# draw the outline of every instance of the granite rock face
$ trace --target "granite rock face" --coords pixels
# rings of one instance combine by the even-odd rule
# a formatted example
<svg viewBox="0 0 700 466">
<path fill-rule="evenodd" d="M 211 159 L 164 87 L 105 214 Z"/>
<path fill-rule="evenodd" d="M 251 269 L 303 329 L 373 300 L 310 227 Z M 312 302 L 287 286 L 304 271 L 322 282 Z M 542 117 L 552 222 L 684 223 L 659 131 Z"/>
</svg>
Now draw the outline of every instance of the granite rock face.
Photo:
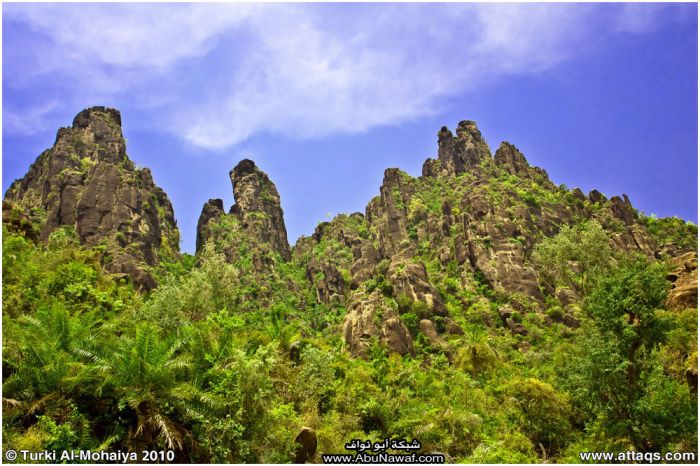
<svg viewBox="0 0 700 466">
<path fill-rule="evenodd" d="M 5 201 L 26 213 L 37 226 L 40 240 L 46 240 L 53 231 L 62 226 L 73 226 L 83 244 L 90 246 L 105 244 L 109 253 L 103 259 L 108 270 L 129 275 L 138 288 L 152 289 L 156 284 L 147 269 L 164 259 L 173 259 L 179 256 L 179 235 L 172 206 L 165 192 L 154 183 L 150 170 L 136 167 L 126 154 L 126 143 L 122 134 L 120 113 L 114 109 L 102 107 L 92 107 L 81 112 L 76 116 L 71 127 L 59 130 L 53 147 L 43 152 L 31 166 L 27 174 L 12 184 L 5 196 Z"/>
</svg>

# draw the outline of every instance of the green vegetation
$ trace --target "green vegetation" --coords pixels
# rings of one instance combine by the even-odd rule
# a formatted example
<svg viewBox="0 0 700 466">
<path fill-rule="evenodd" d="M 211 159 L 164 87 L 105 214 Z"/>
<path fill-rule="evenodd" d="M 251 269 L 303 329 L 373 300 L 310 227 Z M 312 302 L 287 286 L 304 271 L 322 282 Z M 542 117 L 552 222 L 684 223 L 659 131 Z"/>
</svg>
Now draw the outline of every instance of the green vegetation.
<svg viewBox="0 0 700 466">
<path fill-rule="evenodd" d="M 610 438 L 627 439 L 637 451 L 659 451 L 680 433 L 692 431 L 697 424 L 694 404 L 687 385 L 665 377 L 658 359 L 659 346 L 665 342 L 672 325 L 670 317 L 662 310 L 668 286 L 663 267 L 640 258 L 625 264 L 601 279 L 585 303 L 585 308 L 591 318 L 579 341 L 580 347 L 573 353 L 574 357 L 565 375 L 574 398 L 581 409 L 597 419 L 596 429 Z"/>
<path fill-rule="evenodd" d="M 587 295 L 591 288 L 596 277 L 606 272 L 613 264 L 613 252 L 609 244 L 608 235 L 596 220 L 580 223 L 576 227 L 563 226 L 560 232 L 553 238 L 540 242 L 534 250 L 533 258 L 543 272 L 544 276 L 555 286 L 560 285 L 572 287 Z"/>
<path fill-rule="evenodd" d="M 681 249 L 694 250 L 697 248 L 697 243 L 698 233 L 697 226 L 691 222 L 687 222 L 676 217 L 663 218 L 659 219 L 653 214 L 649 216 L 640 216 L 641 223 L 645 225 L 658 243 L 665 246 L 671 245 Z"/>
<path fill-rule="evenodd" d="M 213 240 L 195 257 L 163 250 L 164 261 L 152 271 L 160 285 L 150 293 L 137 293 L 124 277 L 104 272 L 105 246 L 81 247 L 74 230 L 65 226 L 38 244 L 3 226 L 3 449 L 173 450 L 178 462 L 291 462 L 297 447 L 293 439 L 305 425 L 318 435 L 317 463 L 325 453 L 345 453 L 344 445 L 352 439 L 417 438 L 424 452 L 442 452 L 453 462 L 580 462 L 578 451 L 697 451 L 697 396 L 686 375 L 697 370 L 697 310 L 666 309 L 667 263 L 638 256 L 614 245 L 611 238 L 623 225 L 599 208 L 586 218 L 574 209 L 591 204 L 563 189 L 545 187 L 543 178 L 524 179 L 498 172 L 486 182 L 467 172 L 458 177 L 415 178 L 399 175 L 412 194 L 391 191 L 392 200 L 405 212 L 405 235 L 397 238 L 404 263 L 378 258 L 368 273 L 357 280 L 354 247 L 379 248 L 378 227 L 359 215 L 342 215 L 319 227 L 325 234 L 300 240 L 287 263 L 267 244 L 254 244 L 236 216 L 222 216 L 208 225 Z M 386 307 L 372 317 L 379 323 L 391 311 L 412 336 L 414 353 L 401 356 L 389 352 L 377 336 L 370 338 L 366 357 L 352 358 L 342 333 L 350 293 L 374 293 Z M 681 221 L 639 216 L 657 243 L 682 250 L 696 247 L 696 228 Z M 498 286 L 504 272 L 499 252 L 509 265 L 523 256 L 537 273 L 541 302 Z M 395 292 L 396 276 L 404 276 L 414 263 L 424 265 L 433 299 L 416 300 L 411 291 Z M 432 322 L 446 345 L 437 348 L 421 330 L 422 318 Z M 319 289 L 332 279 L 336 296 L 321 300 Z M 467 242 L 482 263 L 472 264 L 462 249 Z M 484 219 L 482 230 L 467 231 L 473 219 Z M 248 215 L 246 228 L 257 228 L 258 215 Z M 575 302 L 566 304 L 557 295 L 568 290 Z M 552 227 L 559 215 L 571 221 L 560 228 Z M 439 301 L 445 314 L 435 314 L 432 301 Z M 581 326 L 564 325 L 568 317 Z"/>
</svg>

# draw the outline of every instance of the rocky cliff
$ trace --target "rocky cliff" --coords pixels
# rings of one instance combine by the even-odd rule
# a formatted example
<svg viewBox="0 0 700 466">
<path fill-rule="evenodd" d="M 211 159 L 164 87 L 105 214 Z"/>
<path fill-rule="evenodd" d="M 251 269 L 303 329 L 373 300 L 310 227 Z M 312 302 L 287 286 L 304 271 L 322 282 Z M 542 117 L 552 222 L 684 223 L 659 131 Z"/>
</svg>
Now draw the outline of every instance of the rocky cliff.
<svg viewBox="0 0 700 466">
<path fill-rule="evenodd" d="M 179 235 L 172 206 L 165 192 L 155 184 L 149 169 L 136 167 L 126 154 L 126 143 L 122 134 L 120 113 L 114 109 L 102 107 L 92 107 L 81 112 L 76 116 L 71 127 L 59 129 L 53 148 L 44 151 L 31 166 L 27 174 L 13 183 L 6 193 L 3 205 L 3 218 L 24 215 L 34 226 L 40 240 L 46 240 L 53 231 L 63 226 L 73 227 L 82 243 L 89 246 L 105 246 L 104 262 L 107 268 L 114 273 L 127 274 L 138 287 L 150 290 L 156 283 L 147 269 L 164 259 L 175 259 L 179 254 Z"/>
<path fill-rule="evenodd" d="M 474 290 L 487 287 L 501 307 L 497 317 L 513 334 L 528 334 L 527 326 L 515 320 L 522 313 L 543 312 L 547 295 L 558 300 L 567 313 L 561 319 L 568 326 L 577 328 L 576 307 L 570 305 L 578 299 L 575 290 L 554 290 L 543 280 L 531 257 L 535 243 L 544 237 L 553 236 L 565 225 L 574 225 L 586 220 L 596 220 L 606 231 L 612 248 L 659 258 L 669 252 L 647 229 L 626 195 L 607 198 L 595 190 L 588 194 L 553 184 L 544 169 L 530 166 L 525 157 L 514 145 L 504 141 L 493 156 L 474 121 L 462 121 L 455 134 L 443 127 L 439 132 L 437 158 L 425 160 L 421 177 L 414 178 L 396 168 L 386 169 L 379 195 L 369 202 L 364 215 L 339 216 L 331 222 L 320 225 L 310 240 L 304 238 L 296 245 L 294 254 L 300 256 L 314 247 L 318 253 L 307 262 L 308 276 L 322 301 L 337 300 L 348 304 L 342 332 L 353 355 L 365 354 L 373 337 L 384 342 L 391 351 L 403 354 L 412 353 L 412 340 L 421 335 L 436 351 L 450 355 L 449 345 L 442 336 L 461 331 L 443 302 L 445 298 L 463 300 L 458 307 L 463 309 L 474 304 L 455 290 Z M 690 302 L 697 294 L 697 281 L 680 279 L 672 300 Z M 687 253 L 693 255 L 692 249 L 687 248 L 672 254 Z"/>
<path fill-rule="evenodd" d="M 275 185 L 264 172 L 257 167 L 253 161 L 244 159 L 235 166 L 229 174 L 232 184 L 235 202 L 227 215 L 224 211 L 222 199 L 213 199 L 204 204 L 198 223 L 197 232 L 197 252 L 201 251 L 207 241 L 211 240 L 218 245 L 223 247 L 231 261 L 240 254 L 241 243 L 245 242 L 254 247 L 256 253 L 254 259 L 260 270 L 271 261 L 270 255 L 278 254 L 285 261 L 290 260 L 291 254 L 279 195 Z M 212 229 L 210 223 L 221 223 L 222 219 L 228 223 L 229 228 Z"/>
<path fill-rule="evenodd" d="M 572 329 L 579 327 L 581 290 L 551 285 L 532 257 L 536 243 L 557 233 L 565 226 L 575 226 L 592 219 L 601 226 L 612 250 L 644 254 L 652 259 L 672 259 L 670 309 L 684 309 L 697 303 L 697 232 L 679 219 L 654 219 L 638 214 L 625 194 L 608 198 L 594 189 L 589 194 L 552 183 L 544 169 L 531 166 L 515 145 L 503 141 L 493 155 L 474 121 L 461 121 L 454 134 L 445 126 L 437 133 L 437 157 L 424 161 L 421 176 L 414 178 L 397 168 L 386 169 L 378 195 L 369 201 L 364 213 L 345 214 L 318 225 L 312 236 L 302 238 L 290 249 L 279 194 L 272 180 L 250 160 L 241 160 L 229 174 L 235 202 L 227 214 L 222 199 L 211 199 L 204 204 L 197 227 L 197 254 L 211 248 L 233 266 L 242 294 L 230 303 L 231 309 L 258 309 L 273 303 L 280 289 L 293 294 L 293 307 L 321 313 L 337 312 L 338 321 L 320 315 L 318 327 L 331 327 L 342 334 L 352 355 L 365 356 L 376 341 L 397 354 L 416 354 L 416 344 L 453 359 L 452 342 L 463 333 L 462 323 L 471 318 L 501 327 L 513 336 L 527 336 L 533 321 L 545 325 L 553 318 Z M 155 185 L 148 169 L 137 169 L 127 156 L 118 111 L 96 106 L 77 115 L 71 127 L 59 130 L 55 145 L 36 160 L 25 177 L 12 184 L 3 202 L 3 224 L 31 238 L 46 240 L 59 226 L 73 226 L 83 245 L 105 247 L 104 263 L 112 272 L 128 274 L 138 286 L 148 289 L 156 285 L 147 268 L 178 254 L 178 234 L 171 205 L 165 193 Z M 554 305 L 562 310 L 551 317 L 544 312 Z M 531 322 L 523 322 L 522 315 L 529 315 Z"/>
</svg>

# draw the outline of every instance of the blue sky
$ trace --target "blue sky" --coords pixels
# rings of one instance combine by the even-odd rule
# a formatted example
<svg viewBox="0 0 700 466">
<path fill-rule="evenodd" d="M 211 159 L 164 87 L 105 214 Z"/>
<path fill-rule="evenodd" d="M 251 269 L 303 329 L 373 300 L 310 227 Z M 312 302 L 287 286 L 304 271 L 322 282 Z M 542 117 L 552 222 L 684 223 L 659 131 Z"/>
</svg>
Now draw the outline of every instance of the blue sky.
<svg viewBox="0 0 700 466">
<path fill-rule="evenodd" d="M 291 243 L 301 234 L 311 235 L 316 224 L 337 213 L 360 211 L 378 191 L 385 168 L 397 166 L 417 176 L 425 159 L 436 155 L 436 133 L 442 125 L 454 128 L 459 120 L 475 119 L 493 151 L 503 139 L 517 145 L 532 164 L 545 168 L 554 182 L 612 195 L 627 193 L 636 209 L 697 221 L 697 68 L 697 4 L 295 4 L 273 5 L 151 4 L 4 4 L 3 9 L 3 193 L 14 179 L 23 176 L 33 160 L 53 143 L 58 127 L 69 125 L 77 111 L 92 105 L 108 105 L 121 110 L 128 154 L 138 164 L 152 168 L 155 180 L 172 199 L 186 252 L 193 252 L 197 218 L 206 199 L 223 198 L 227 209 L 233 201 L 228 172 L 242 157 L 253 158 L 278 186 Z"/>
</svg>

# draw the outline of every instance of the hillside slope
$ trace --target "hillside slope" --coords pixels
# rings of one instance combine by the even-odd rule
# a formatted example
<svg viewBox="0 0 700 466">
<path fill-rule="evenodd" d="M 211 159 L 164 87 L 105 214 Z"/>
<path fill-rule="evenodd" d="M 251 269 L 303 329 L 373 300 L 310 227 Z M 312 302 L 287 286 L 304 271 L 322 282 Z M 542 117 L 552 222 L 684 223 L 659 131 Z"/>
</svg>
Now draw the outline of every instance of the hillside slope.
<svg viewBox="0 0 700 466">
<path fill-rule="evenodd" d="M 75 132 L 90 142 L 107 127 L 111 139 L 96 138 L 93 163 L 70 155 L 84 146 L 60 143 L 39 158 L 25 178 L 12 186 L 3 205 L 3 448 L 8 449 L 84 449 L 139 452 L 144 449 L 171 451 L 176 462 L 321 462 L 323 453 L 354 453 L 344 448 L 352 440 L 415 439 L 421 444 L 420 454 L 439 453 L 448 461 L 478 463 L 581 462 L 580 451 L 697 452 L 697 226 L 676 218 L 659 219 L 636 212 L 626 195 L 608 197 L 555 185 L 543 169 L 532 167 L 514 145 L 504 142 L 493 155 L 474 122 L 462 121 L 454 134 L 446 128 L 439 130 L 437 158 L 425 161 L 421 177 L 414 178 L 396 168 L 387 169 L 378 196 L 370 200 L 364 213 L 341 214 L 289 247 L 279 194 L 272 180 L 251 160 L 240 161 L 230 173 L 235 203 L 227 214 L 220 198 L 207 201 L 198 220 L 196 256 L 177 254 L 175 221 L 166 196 L 129 165 L 114 126 L 114 110 L 95 108 L 58 135 L 61 141 Z M 125 257 L 151 276 L 152 286 L 125 282 L 109 257 Z M 124 190 L 133 193 L 128 222 L 120 220 Z M 95 181 L 103 163 L 118 183 Z M 93 208 L 102 218 L 91 231 Z M 99 202 L 86 203 L 92 190 Z"/>
</svg>

